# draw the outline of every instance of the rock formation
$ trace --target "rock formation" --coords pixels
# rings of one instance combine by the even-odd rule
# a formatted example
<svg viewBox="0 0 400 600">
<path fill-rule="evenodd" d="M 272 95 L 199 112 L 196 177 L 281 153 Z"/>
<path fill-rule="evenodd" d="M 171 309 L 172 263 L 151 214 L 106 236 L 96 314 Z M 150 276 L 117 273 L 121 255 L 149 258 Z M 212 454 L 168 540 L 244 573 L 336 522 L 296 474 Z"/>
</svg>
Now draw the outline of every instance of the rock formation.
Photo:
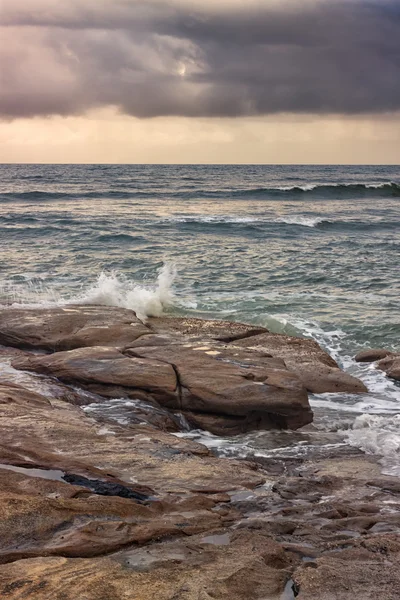
<svg viewBox="0 0 400 600">
<path fill-rule="evenodd" d="M 256 429 L 281 428 L 298 428 L 312 421 L 312 416 L 307 397 L 307 390 L 314 392 L 365 392 L 366 388 L 359 380 L 341 371 L 335 361 L 312 340 L 288 337 L 249 325 L 181 318 L 150 319 L 147 326 L 140 322 L 132 311 L 110 307 L 74 306 L 65 308 L 26 310 L 5 309 L 0 314 L 0 342 L 20 348 L 40 349 L 55 352 L 49 355 L 19 356 L 12 363 L 15 368 L 54 376 L 67 383 L 74 383 L 88 390 L 106 397 L 122 396 L 147 401 L 184 415 L 192 425 L 220 434 L 234 434 Z"/>
<path fill-rule="evenodd" d="M 376 362 L 376 368 L 377 368 L 385 372 L 388 377 L 400 381 L 400 353 L 391 351 L 387 349 L 368 349 L 357 354 L 355 358 L 356 362 Z"/>
<path fill-rule="evenodd" d="M 365 391 L 361 382 L 342 373 L 336 363 L 312 340 L 280 336 L 252 326 L 194 319 L 151 319 L 143 325 L 130 310 L 76 306 L 41 310 L 4 309 L 0 315 L 0 363 L 0 597 L 12 600 L 216 600 L 351 600 L 355 598 L 397 600 L 399 591 L 400 519 L 396 497 L 400 494 L 398 478 L 382 476 L 376 461 L 347 446 L 336 451 L 337 442 L 326 456 L 265 459 L 257 455 L 243 460 L 219 458 L 204 446 L 176 432 L 182 423 L 227 435 L 258 429 L 299 428 L 312 420 L 306 390 Z M 120 398 L 131 404 L 132 419 L 118 423 L 99 409 Z M 287 431 L 267 434 L 287 436 Z"/>
</svg>

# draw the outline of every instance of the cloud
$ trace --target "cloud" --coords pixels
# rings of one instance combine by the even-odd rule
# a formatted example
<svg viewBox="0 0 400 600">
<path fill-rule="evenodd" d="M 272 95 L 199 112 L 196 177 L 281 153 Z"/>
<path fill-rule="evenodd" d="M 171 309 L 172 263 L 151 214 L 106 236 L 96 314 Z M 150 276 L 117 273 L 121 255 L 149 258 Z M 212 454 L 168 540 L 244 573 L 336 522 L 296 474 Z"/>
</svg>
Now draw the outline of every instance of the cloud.
<svg viewBox="0 0 400 600">
<path fill-rule="evenodd" d="M 194 1 L 186 0 L 144 1 L 130 0 L 37 0 L 3 0 L 0 9 L 1 43 L 0 54 L 0 116 L 6 119 L 53 115 L 77 115 L 96 108 L 114 106 L 124 113 L 141 118 L 162 116 L 227 117 L 265 115 L 278 113 L 351 114 L 392 112 L 400 108 L 400 6 L 397 0 L 280 0 L 249 0 L 246 4 L 233 0 Z"/>
</svg>

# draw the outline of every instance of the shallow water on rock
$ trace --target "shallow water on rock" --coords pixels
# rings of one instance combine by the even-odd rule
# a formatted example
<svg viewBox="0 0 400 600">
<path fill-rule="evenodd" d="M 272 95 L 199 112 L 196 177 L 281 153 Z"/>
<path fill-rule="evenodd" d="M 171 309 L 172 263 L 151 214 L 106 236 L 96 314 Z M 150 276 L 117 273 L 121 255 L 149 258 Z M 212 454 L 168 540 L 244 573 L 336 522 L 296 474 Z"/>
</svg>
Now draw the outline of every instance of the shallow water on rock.
<svg viewBox="0 0 400 600">
<path fill-rule="evenodd" d="M 35 468 L 26 468 L 5 464 L 0 464 L 0 469 L 3 469 L 11 471 L 31 477 L 35 477 L 50 480 L 64 482 L 65 473 L 60 470 L 50 470 Z"/>
</svg>

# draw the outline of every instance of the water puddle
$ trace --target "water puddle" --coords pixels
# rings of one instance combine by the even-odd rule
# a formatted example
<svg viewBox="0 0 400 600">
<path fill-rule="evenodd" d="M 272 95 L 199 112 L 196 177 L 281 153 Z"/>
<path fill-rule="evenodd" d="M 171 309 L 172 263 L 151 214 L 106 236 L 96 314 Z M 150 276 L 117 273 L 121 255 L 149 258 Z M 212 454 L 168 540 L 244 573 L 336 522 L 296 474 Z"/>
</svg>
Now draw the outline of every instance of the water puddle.
<svg viewBox="0 0 400 600">
<path fill-rule="evenodd" d="M 290 579 L 287 583 L 285 587 L 284 591 L 280 598 L 280 600 L 295 600 L 299 593 L 298 587 L 292 579 Z"/>
<path fill-rule="evenodd" d="M 229 533 L 225 533 L 227 534 L 214 535 L 208 536 L 201 539 L 200 542 L 205 544 L 220 545 L 229 545 L 231 537 Z"/>
<path fill-rule="evenodd" d="M 5 464 L 0 464 L 0 469 L 3 469 L 26 475 L 30 477 L 34 477 L 39 478 L 56 481 L 65 482 L 63 478 L 66 474 L 60 470 L 50 470 L 35 468 L 26 468 Z"/>
<path fill-rule="evenodd" d="M 19 467 L 6 464 L 0 464 L 0 469 L 8 470 L 34 478 L 38 478 L 61 482 L 86 488 L 91 492 L 97 495 L 110 496 L 116 496 L 133 500 L 140 503 L 147 501 L 152 501 L 156 500 L 155 498 L 131 489 L 121 484 L 107 481 L 91 479 L 78 475 L 67 473 L 60 470 L 52 470 L 36 468 L 35 467 L 29 468 Z"/>
<path fill-rule="evenodd" d="M 154 553 L 150 550 L 146 550 L 135 554 L 130 554 L 126 564 L 131 569 L 139 571 L 146 571 L 151 567 L 160 566 L 164 563 L 173 562 L 183 562 L 187 557 L 186 552 L 177 550 L 169 552 L 165 549 L 163 555 Z"/>
</svg>

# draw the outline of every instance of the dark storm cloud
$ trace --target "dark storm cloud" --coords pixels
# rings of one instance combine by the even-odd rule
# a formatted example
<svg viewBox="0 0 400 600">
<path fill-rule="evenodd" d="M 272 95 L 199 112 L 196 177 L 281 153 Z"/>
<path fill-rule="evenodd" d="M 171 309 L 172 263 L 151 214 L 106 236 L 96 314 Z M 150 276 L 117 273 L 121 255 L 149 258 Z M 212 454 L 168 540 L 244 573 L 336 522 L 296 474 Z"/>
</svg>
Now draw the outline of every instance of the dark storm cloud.
<svg viewBox="0 0 400 600">
<path fill-rule="evenodd" d="M 3 0 L 0 9 L 1 34 L 0 65 L 0 114 L 5 118 L 59 114 L 79 114 L 96 107 L 115 105 L 123 112 L 140 117 L 178 115 L 198 117 L 226 117 L 268 114 L 279 112 L 342 113 L 352 114 L 400 110 L 400 3 L 396 0 L 325 0 L 242 2 L 205 2 L 201 4 L 188 1 L 68 0 Z"/>
</svg>

